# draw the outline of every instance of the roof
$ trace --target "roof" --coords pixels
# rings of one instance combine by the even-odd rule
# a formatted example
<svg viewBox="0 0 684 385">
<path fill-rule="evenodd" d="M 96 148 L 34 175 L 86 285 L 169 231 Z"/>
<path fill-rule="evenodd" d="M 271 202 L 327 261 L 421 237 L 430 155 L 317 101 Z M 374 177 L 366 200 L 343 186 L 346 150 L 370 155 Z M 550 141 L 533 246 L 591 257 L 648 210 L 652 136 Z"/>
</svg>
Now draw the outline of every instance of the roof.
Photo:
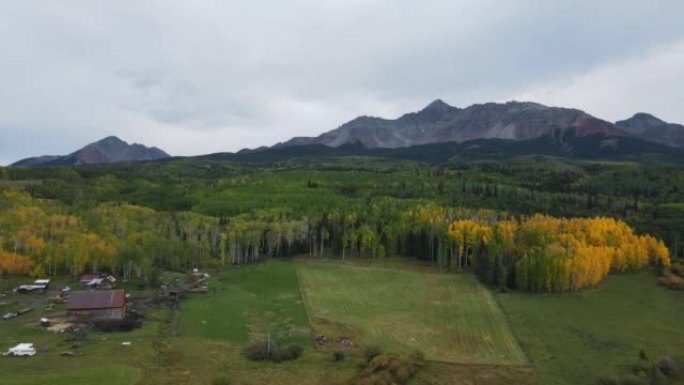
<svg viewBox="0 0 684 385">
<path fill-rule="evenodd" d="M 88 282 L 92 280 L 100 277 L 100 275 L 96 274 L 86 274 L 81 277 L 80 282 Z"/>
<path fill-rule="evenodd" d="M 69 298 L 67 310 L 84 309 L 99 309 L 120 308 L 124 306 L 125 302 L 125 298 L 124 291 L 120 290 L 112 290 L 108 291 L 99 291 L 73 292 Z"/>
<path fill-rule="evenodd" d="M 12 348 L 10 349 L 15 350 L 19 350 L 32 349 L 34 348 L 33 343 L 19 343 L 19 344 Z"/>
</svg>

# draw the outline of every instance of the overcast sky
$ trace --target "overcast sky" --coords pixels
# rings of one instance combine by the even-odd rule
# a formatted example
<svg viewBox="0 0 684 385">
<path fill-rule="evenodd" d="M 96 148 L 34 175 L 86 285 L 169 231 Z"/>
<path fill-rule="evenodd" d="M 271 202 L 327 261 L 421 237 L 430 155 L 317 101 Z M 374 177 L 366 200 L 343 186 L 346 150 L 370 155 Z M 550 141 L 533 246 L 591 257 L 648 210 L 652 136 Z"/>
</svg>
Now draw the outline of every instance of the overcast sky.
<svg viewBox="0 0 684 385">
<path fill-rule="evenodd" d="M 576 107 L 609 121 L 624 119 L 639 111 L 648 111 L 668 121 L 684 123 L 684 0 L 593 0 L 463 0 L 265 0 L 239 1 L 217 0 L 126 0 L 40 1 L 0 0 L 0 164 L 7 164 L 25 157 L 44 154 L 66 154 L 108 135 L 161 148 L 174 155 L 192 155 L 268 145 L 297 136 L 312 136 L 336 127 L 360 114 L 391 118 L 417 110 L 437 98 L 459 107 L 490 101 L 530 100 L 549 105 Z"/>
</svg>

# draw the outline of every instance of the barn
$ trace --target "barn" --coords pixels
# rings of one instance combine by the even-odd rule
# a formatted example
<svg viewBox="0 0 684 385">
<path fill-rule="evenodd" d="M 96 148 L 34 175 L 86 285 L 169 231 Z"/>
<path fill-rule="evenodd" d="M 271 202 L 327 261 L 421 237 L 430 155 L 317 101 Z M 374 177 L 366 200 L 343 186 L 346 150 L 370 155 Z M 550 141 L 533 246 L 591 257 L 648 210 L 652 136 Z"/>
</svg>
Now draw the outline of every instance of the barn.
<svg viewBox="0 0 684 385">
<path fill-rule="evenodd" d="M 70 322 L 109 321 L 113 321 L 124 320 L 126 313 L 126 302 L 124 290 L 111 290 L 109 291 L 95 291 L 73 292 L 69 298 L 67 306 L 67 317 Z"/>
</svg>

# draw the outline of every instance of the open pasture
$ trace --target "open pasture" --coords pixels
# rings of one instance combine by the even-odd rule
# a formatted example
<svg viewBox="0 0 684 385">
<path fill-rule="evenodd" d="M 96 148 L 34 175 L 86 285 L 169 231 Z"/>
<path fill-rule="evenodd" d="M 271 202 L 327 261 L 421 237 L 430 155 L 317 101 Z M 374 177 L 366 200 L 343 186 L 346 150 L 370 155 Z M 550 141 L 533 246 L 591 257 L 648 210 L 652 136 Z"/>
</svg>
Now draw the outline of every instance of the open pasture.
<svg viewBox="0 0 684 385">
<path fill-rule="evenodd" d="M 182 335 L 201 337 L 221 341 L 228 341 L 238 343 L 246 343 L 251 340 L 266 339 L 268 334 L 282 343 L 298 343 L 305 346 L 311 344 L 310 334 L 305 309 L 302 303 L 294 264 L 274 260 L 233 269 L 219 274 L 211 279 L 211 292 L 204 294 L 191 295 L 181 304 L 180 321 L 180 331 Z"/>
<path fill-rule="evenodd" d="M 639 351 L 643 349 L 651 361 L 663 356 L 670 356 L 681 365 L 684 361 L 684 335 L 681 328 L 684 323 L 684 294 L 666 289 L 656 285 L 654 276 L 649 272 L 638 273 L 611 276 L 595 289 L 569 294 L 533 294 L 514 292 L 497 294 L 497 298 L 508 317 L 513 330 L 531 361 L 539 370 L 544 384 L 557 385 L 594 384 L 600 376 L 608 376 L 618 378 L 630 372 L 630 366 L 639 361 Z M 667 384 L 684 384 L 684 374 L 671 381 Z"/>
<path fill-rule="evenodd" d="M 423 352 L 429 360 L 466 364 L 522 365 L 526 363 L 526 358 L 512 334 L 505 317 L 489 291 L 478 283 L 473 275 L 451 275 L 402 269 L 393 269 L 323 262 L 319 263 L 301 263 L 297 265 L 302 291 L 312 325 L 316 332 L 347 335 L 354 338 L 354 342 L 366 346 L 377 345 L 388 351 L 407 352 L 417 350 Z"/>
</svg>

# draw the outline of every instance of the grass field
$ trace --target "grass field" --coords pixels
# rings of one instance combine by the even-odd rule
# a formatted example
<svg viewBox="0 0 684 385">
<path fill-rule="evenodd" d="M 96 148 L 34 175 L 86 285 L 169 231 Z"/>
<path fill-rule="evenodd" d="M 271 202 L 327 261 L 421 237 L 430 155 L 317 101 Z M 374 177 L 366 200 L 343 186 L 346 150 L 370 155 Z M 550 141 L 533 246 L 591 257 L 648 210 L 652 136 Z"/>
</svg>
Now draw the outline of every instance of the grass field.
<svg viewBox="0 0 684 385">
<path fill-rule="evenodd" d="M 252 339 L 266 338 L 268 333 L 275 339 L 284 343 L 298 343 L 304 345 L 311 345 L 311 339 L 307 316 L 301 298 L 294 264 L 280 261 L 271 261 L 233 269 L 212 278 L 211 285 L 212 289 L 209 293 L 192 295 L 181 304 L 180 333 L 186 335 L 240 343 L 245 343 Z"/>
<path fill-rule="evenodd" d="M 637 274 L 611 276 L 596 289 L 575 294 L 535 295 L 520 293 L 497 294 L 497 298 L 510 319 L 512 328 L 531 360 L 540 370 L 545 385 L 570 385 L 593 384 L 599 376 L 619 376 L 628 373 L 627 366 L 635 363 L 638 359 L 639 350 L 643 348 L 652 360 L 664 355 L 672 356 L 681 366 L 684 362 L 684 293 L 667 290 L 656 285 L 654 276 L 649 271 Z M 684 384 L 684 378 L 670 384 Z"/>
<path fill-rule="evenodd" d="M 431 267 L 397 259 L 377 261 L 359 260 L 346 263 L 305 259 L 292 262 L 273 260 L 212 274 L 210 292 L 185 298 L 160 342 L 163 320 L 168 319 L 169 310 L 150 310 L 143 328 L 127 333 L 90 333 L 79 349 L 83 357 L 69 358 L 59 356 L 59 352 L 73 349 L 63 336 L 44 331 L 37 324 L 45 305 L 26 315 L 0 323 L 0 351 L 19 342 L 35 342 L 39 354 L 30 358 L 0 357 L 0 385 L 72 385 L 94 383 L 102 379 L 113 385 L 173 384 L 178 385 L 211 384 L 216 378 L 229 378 L 233 385 L 343 384 L 359 370 L 361 348 L 376 344 L 389 352 L 422 351 L 431 361 L 410 385 L 538 385 L 540 374 L 545 385 L 592 385 L 599 376 L 618 376 L 627 372 L 642 347 L 652 359 L 669 354 L 682 366 L 684 362 L 684 293 L 670 291 L 657 286 L 652 273 L 611 276 L 596 289 L 574 294 L 533 294 L 514 292 L 492 294 L 471 275 L 443 274 Z M 249 342 L 269 335 L 283 345 L 295 343 L 304 347 L 304 355 L 296 361 L 278 363 L 249 361 L 242 352 Z M 333 362 L 328 348 L 315 348 L 312 338 L 316 333 L 324 333 L 330 338 L 349 336 L 355 343 L 346 362 Z M 12 294 L 3 299 L 18 302 L 0 309 L 24 306 L 21 301 L 34 302 L 40 295 L 21 296 Z M 0 280 L 0 289 L 7 289 L 23 279 Z M 684 377 L 666 385 L 684 385 Z M 120 346 L 122 341 L 132 341 L 130 349 Z M 165 346 L 161 355 L 154 350 L 161 345 Z"/>
<path fill-rule="evenodd" d="M 365 346 L 378 345 L 386 350 L 401 352 L 422 351 L 428 359 L 455 363 L 516 365 L 525 364 L 526 359 L 511 332 L 504 316 L 489 291 L 481 286 L 472 275 L 452 275 L 422 272 L 413 270 L 370 267 L 324 263 L 299 263 L 298 270 L 302 289 L 312 325 L 317 331 L 335 334 L 346 334 Z"/>
</svg>

